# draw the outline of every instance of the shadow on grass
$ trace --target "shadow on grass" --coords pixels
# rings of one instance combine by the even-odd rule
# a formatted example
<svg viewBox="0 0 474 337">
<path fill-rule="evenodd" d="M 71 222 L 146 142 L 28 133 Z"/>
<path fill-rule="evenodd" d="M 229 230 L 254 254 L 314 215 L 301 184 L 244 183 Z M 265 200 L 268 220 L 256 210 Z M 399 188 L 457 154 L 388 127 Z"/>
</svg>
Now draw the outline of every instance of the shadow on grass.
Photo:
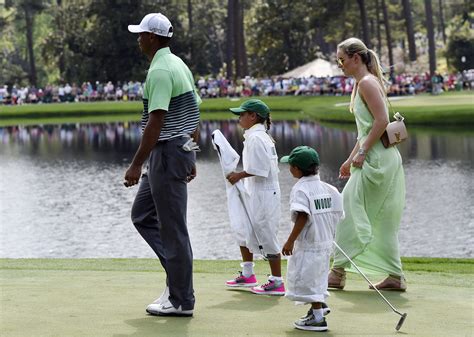
<svg viewBox="0 0 474 337">
<path fill-rule="evenodd" d="M 335 309 L 342 312 L 352 313 L 356 311 L 360 313 L 378 313 L 392 310 L 384 300 L 380 296 L 377 292 L 370 290 L 365 290 L 345 291 L 338 290 L 334 291 L 331 291 L 331 295 L 338 299 L 340 301 L 349 304 L 339 308 Z M 396 292 L 390 292 L 384 291 L 382 293 L 389 302 L 400 312 L 404 312 L 407 307 L 410 307 L 408 298 L 406 298 L 406 293 Z M 329 297 L 329 304 L 331 300 Z"/>
<path fill-rule="evenodd" d="M 189 324 L 193 318 L 191 317 L 169 317 L 148 315 L 146 318 L 135 319 L 126 320 L 123 322 L 137 329 L 136 331 L 130 334 L 114 334 L 113 337 L 140 336 L 138 337 L 147 336 L 187 336 L 188 334 Z"/>
<path fill-rule="evenodd" d="M 280 299 L 282 299 L 282 296 L 271 296 L 257 295 L 250 292 L 250 290 L 240 289 L 228 289 L 227 291 L 232 293 L 232 299 L 209 307 L 207 308 L 225 310 L 253 312 L 264 311 L 275 306 L 279 304 Z"/>
<path fill-rule="evenodd" d="M 292 328 L 289 329 L 281 332 L 285 334 L 285 336 L 313 336 L 315 335 L 315 331 L 308 331 L 300 330 L 295 328 L 291 329 Z M 325 337 L 328 336 L 337 336 L 331 332 L 331 328 L 329 325 L 329 330 L 321 333 L 323 333 L 323 335 L 320 335 Z M 321 332 L 320 331 L 318 335 L 319 337 Z"/>
</svg>

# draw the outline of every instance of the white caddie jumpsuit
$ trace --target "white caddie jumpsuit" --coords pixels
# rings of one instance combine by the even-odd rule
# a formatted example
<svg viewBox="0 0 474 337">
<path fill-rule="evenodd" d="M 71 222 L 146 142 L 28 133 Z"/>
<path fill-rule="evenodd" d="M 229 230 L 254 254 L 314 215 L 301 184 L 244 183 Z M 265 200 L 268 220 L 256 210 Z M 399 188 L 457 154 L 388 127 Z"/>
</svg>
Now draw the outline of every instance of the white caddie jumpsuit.
<svg viewBox="0 0 474 337">
<path fill-rule="evenodd" d="M 244 146 L 242 155 L 243 169 L 246 173 L 254 175 L 254 176 L 243 179 L 244 185 L 248 195 L 248 209 L 250 216 L 252 230 L 248 238 L 246 247 L 253 253 L 259 252 L 258 243 L 262 246 L 265 254 L 279 254 L 281 249 L 277 239 L 277 235 L 281 213 L 280 198 L 281 196 L 278 178 L 278 158 L 275 145 L 272 139 L 267 133 L 264 124 L 256 124 L 244 132 Z"/>
<path fill-rule="evenodd" d="M 297 212 L 303 212 L 308 214 L 308 221 L 296 240 L 294 245 L 293 254 L 289 259 L 287 269 L 286 297 L 291 300 L 305 303 L 324 302 L 329 295 L 327 288 L 327 280 L 329 269 L 330 257 L 332 252 L 336 226 L 344 216 L 342 197 L 336 188 L 329 184 L 320 181 L 319 175 L 301 177 L 293 187 L 290 196 L 290 209 L 292 221 L 296 221 Z"/>
</svg>

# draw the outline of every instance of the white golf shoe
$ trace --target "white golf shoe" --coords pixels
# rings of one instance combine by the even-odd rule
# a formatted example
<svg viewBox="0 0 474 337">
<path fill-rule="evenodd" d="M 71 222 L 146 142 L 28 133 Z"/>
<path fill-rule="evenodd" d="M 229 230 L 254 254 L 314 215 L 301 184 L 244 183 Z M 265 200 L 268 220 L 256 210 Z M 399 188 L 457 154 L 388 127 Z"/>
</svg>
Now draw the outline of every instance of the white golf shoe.
<svg viewBox="0 0 474 337">
<path fill-rule="evenodd" d="M 177 308 L 175 308 L 169 300 L 165 301 L 165 302 L 160 304 L 158 309 L 157 311 L 157 315 L 162 316 L 174 316 L 189 317 L 193 315 L 193 310 L 183 310 L 181 305 Z"/>
<path fill-rule="evenodd" d="M 152 303 L 147 306 L 146 311 L 150 314 L 154 315 L 158 315 L 158 310 L 161 304 L 168 301 L 169 293 L 169 288 L 167 285 L 160 297 L 158 298 Z"/>
</svg>

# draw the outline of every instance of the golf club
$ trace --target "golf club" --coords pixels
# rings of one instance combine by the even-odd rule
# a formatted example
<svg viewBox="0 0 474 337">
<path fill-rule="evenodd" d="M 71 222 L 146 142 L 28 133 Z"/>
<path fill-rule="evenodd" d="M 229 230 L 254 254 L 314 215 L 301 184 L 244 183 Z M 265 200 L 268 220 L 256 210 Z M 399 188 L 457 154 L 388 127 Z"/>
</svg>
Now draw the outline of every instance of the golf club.
<svg viewBox="0 0 474 337">
<path fill-rule="evenodd" d="M 402 313 L 397 310 L 385 297 L 375 286 L 358 267 L 352 260 L 342 249 L 334 240 L 333 242 L 334 244 L 338 249 L 350 262 L 372 287 L 382 298 L 391 308 L 395 313 L 401 316 L 401 317 L 398 323 L 395 328 L 398 332 L 400 329 L 404 322 L 407 316 L 407 313 Z"/>
<path fill-rule="evenodd" d="M 239 186 L 236 186 L 236 188 L 239 194 L 239 198 L 241 202 L 247 216 L 249 222 L 251 226 L 257 242 L 259 247 L 260 252 L 263 257 L 263 258 L 266 262 L 268 259 L 263 249 L 263 247 L 261 243 L 253 226 L 251 218 L 249 213 L 248 213 L 246 205 L 243 197 L 242 192 L 239 188 Z"/>
</svg>

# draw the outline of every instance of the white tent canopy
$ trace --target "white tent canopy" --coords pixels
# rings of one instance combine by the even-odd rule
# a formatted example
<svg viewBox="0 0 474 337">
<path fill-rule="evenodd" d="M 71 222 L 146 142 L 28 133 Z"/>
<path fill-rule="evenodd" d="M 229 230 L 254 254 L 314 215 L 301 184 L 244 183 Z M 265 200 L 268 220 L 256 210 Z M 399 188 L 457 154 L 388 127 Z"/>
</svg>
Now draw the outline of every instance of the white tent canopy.
<svg viewBox="0 0 474 337">
<path fill-rule="evenodd" d="M 320 59 L 315 59 L 315 60 L 306 64 L 296 68 L 280 76 L 287 78 L 291 77 L 296 78 L 305 78 L 313 76 L 317 77 L 338 76 L 343 75 L 343 72 L 338 68 L 336 64 L 332 64 L 326 60 Z"/>
</svg>

